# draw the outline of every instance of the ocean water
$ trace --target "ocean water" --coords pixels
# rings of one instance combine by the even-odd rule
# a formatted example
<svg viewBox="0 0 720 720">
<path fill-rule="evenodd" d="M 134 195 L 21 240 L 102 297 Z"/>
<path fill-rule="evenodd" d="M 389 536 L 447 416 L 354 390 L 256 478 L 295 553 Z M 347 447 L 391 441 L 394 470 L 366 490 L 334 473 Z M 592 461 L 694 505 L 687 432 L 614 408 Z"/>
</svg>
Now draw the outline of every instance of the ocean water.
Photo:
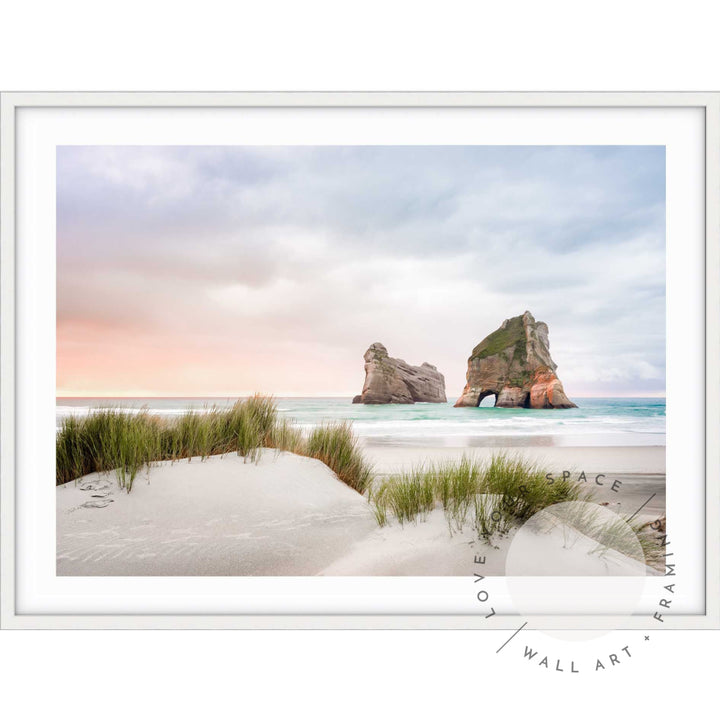
<svg viewBox="0 0 720 720">
<path fill-rule="evenodd" d="M 453 408 L 455 397 L 446 404 L 419 403 L 414 405 L 353 405 L 349 398 L 276 398 L 280 414 L 293 420 L 304 429 L 329 421 L 352 421 L 355 433 L 367 445 L 389 445 L 471 447 L 506 447 L 530 445 L 587 446 L 665 446 L 665 398 L 577 398 L 578 408 L 565 410 L 506 409 L 490 407 Z M 178 415 L 189 409 L 201 409 L 214 405 L 221 407 L 231 405 L 237 398 L 139 398 L 129 399 L 57 398 L 56 415 L 58 429 L 64 417 L 72 414 L 83 415 L 98 407 L 122 407 L 131 412 L 144 406 L 152 413 L 166 416 Z"/>
</svg>

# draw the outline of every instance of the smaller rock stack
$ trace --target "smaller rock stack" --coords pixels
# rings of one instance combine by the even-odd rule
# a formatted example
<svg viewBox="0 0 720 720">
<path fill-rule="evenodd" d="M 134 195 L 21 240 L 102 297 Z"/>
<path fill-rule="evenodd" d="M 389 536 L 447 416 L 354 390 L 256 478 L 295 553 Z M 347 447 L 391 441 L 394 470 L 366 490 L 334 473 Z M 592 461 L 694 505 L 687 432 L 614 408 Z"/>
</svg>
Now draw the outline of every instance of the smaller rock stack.
<svg viewBox="0 0 720 720">
<path fill-rule="evenodd" d="M 425 363 L 419 366 L 411 366 L 403 360 L 390 357 L 384 345 L 380 343 L 373 343 L 364 354 L 366 378 L 361 395 L 354 396 L 353 403 L 374 404 L 409 404 L 420 402 L 443 403 L 447 402 L 444 377 L 435 366 Z"/>
</svg>

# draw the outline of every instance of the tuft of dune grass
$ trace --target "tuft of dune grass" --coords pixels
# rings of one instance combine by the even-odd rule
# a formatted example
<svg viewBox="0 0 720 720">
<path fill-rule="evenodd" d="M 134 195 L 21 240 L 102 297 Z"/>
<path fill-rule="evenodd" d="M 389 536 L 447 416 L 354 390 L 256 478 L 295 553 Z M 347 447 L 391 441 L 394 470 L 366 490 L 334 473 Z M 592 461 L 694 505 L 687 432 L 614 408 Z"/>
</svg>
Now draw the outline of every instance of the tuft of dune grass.
<svg viewBox="0 0 720 720">
<path fill-rule="evenodd" d="M 94 411 L 82 418 L 71 416 L 64 420 L 56 439 L 56 484 L 63 484 L 93 472 L 115 472 L 120 486 L 129 493 L 138 473 L 156 462 L 201 459 L 214 455 L 235 452 L 249 462 L 257 462 L 262 447 L 273 448 L 319 459 L 330 467 L 339 479 L 362 494 L 371 480 L 371 469 L 359 451 L 349 423 L 334 423 L 313 430 L 308 438 L 286 418 L 279 418 L 275 401 L 269 397 L 256 395 L 227 408 L 210 407 L 201 411 L 191 410 L 175 418 L 165 418 L 152 415 L 146 410 L 130 411 L 119 408 L 105 408 Z"/>
<path fill-rule="evenodd" d="M 501 453 L 493 456 L 489 463 L 481 463 L 465 456 L 458 461 L 423 464 L 408 471 L 392 475 L 374 484 L 369 497 L 376 507 L 376 516 L 387 521 L 388 515 L 394 515 L 400 523 L 422 519 L 437 505 L 442 507 L 451 528 L 461 529 L 470 515 L 474 516 L 473 522 L 488 536 L 498 531 L 503 531 L 513 523 L 522 522 L 549 505 L 575 500 L 589 501 L 592 495 L 579 484 L 568 480 L 548 480 L 546 470 L 517 456 Z"/>
<path fill-rule="evenodd" d="M 142 467 L 154 459 L 160 452 L 160 437 L 155 420 L 144 410 L 134 414 L 107 408 L 99 410 L 84 418 L 69 417 L 64 421 L 56 441 L 56 484 L 61 484 L 92 472 L 117 471 L 119 484 L 129 491 L 136 476 Z"/>
<path fill-rule="evenodd" d="M 329 466 L 342 481 L 360 493 L 364 492 L 371 482 L 372 478 L 372 469 L 363 456 L 357 445 L 357 440 L 354 435 L 350 423 L 344 422 L 338 422 L 322 425 L 313 429 L 308 438 L 304 454 L 317 459 Z"/>
<path fill-rule="evenodd" d="M 392 514 L 401 524 L 408 522 L 417 522 L 418 518 L 424 520 L 436 504 L 436 489 L 433 473 L 426 466 L 422 465 L 392 476 L 390 480 L 373 487 L 369 494 L 370 500 L 374 504 L 376 518 L 381 525 L 387 524 L 388 515 Z"/>
<path fill-rule="evenodd" d="M 305 453 L 306 442 L 302 431 L 286 418 L 282 418 L 277 421 L 268 434 L 266 438 L 266 442 L 268 447 L 301 455 Z"/>
<path fill-rule="evenodd" d="M 655 568 L 662 564 L 662 545 L 647 526 L 620 516 L 615 520 L 596 520 L 597 505 L 593 505 L 593 492 L 578 482 L 567 479 L 548 479 L 548 470 L 517 455 L 497 453 L 488 462 L 482 463 L 464 456 L 458 461 L 422 464 L 404 472 L 392 474 L 371 484 L 368 495 L 377 523 L 384 527 L 393 516 L 400 524 L 422 520 L 438 506 L 443 509 L 450 531 L 460 531 L 468 523 L 480 539 L 490 542 L 494 536 L 503 536 L 542 510 L 561 503 L 575 503 L 578 516 L 569 518 L 581 531 L 599 543 L 598 553 L 612 549 Z"/>
</svg>

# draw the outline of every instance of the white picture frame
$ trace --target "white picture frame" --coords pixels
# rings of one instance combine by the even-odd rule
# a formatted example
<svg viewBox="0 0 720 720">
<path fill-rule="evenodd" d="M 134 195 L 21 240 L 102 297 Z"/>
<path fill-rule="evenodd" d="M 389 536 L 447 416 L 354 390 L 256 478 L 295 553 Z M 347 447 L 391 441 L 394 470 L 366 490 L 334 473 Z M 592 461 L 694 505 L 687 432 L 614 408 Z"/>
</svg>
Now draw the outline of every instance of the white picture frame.
<svg viewBox="0 0 720 720">
<path fill-rule="evenodd" d="M 249 613 L 164 611 L 160 606 L 144 612 L 135 607 L 89 612 L 66 604 L 63 610 L 22 608 L 17 594 L 30 563 L 17 539 L 25 529 L 18 509 L 22 507 L 17 451 L 29 409 L 21 412 L 28 397 L 18 392 L 17 371 L 25 361 L 16 338 L 23 330 L 17 315 L 16 299 L 24 287 L 17 261 L 19 178 L 26 162 L 19 149 L 27 111 L 59 109 L 76 111 L 78 119 L 83 111 L 137 109 L 201 109 L 212 111 L 251 109 L 391 109 L 412 119 L 412 113 L 432 109 L 487 109 L 511 113 L 532 109 L 591 112 L 622 108 L 659 113 L 691 108 L 703 114 L 704 194 L 695 200 L 703 207 L 704 239 L 704 268 L 697 268 L 699 281 L 705 284 L 703 349 L 705 379 L 704 446 L 704 531 L 702 573 L 696 578 L 702 589 L 702 611 L 665 616 L 662 628 L 720 629 L 720 454 L 717 443 L 720 426 L 720 93 L 277 93 L 6 93 L 1 96 L 0 138 L 2 233 L 1 263 L 0 386 L 1 553 L 0 558 L 0 628 L 424 628 L 516 630 L 521 622 L 516 615 L 500 613 L 490 624 L 482 612 L 470 614 L 406 612 L 259 612 Z M 561 614 L 528 618 L 533 629 L 644 628 L 659 626 L 650 612 L 630 616 Z M 473 592 L 471 568 L 466 581 L 468 594 Z M 47 392 L 47 384 L 39 383 L 37 393 Z"/>
</svg>

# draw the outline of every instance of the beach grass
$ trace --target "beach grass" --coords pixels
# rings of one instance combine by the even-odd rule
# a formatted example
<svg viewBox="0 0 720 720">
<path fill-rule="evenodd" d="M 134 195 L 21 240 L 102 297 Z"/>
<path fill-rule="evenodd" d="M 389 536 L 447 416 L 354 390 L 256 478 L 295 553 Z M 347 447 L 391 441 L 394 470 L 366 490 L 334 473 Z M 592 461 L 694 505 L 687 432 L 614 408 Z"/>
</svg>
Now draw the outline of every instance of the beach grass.
<svg viewBox="0 0 720 720">
<path fill-rule="evenodd" d="M 297 454 L 304 454 L 306 446 L 305 438 L 301 430 L 286 418 L 278 419 L 266 437 L 265 441 L 268 447 Z"/>
<path fill-rule="evenodd" d="M 391 475 L 373 484 L 369 497 L 375 508 L 376 517 L 386 520 L 392 515 L 402 524 L 424 518 L 437 505 L 443 508 L 450 527 L 460 530 L 471 516 L 481 535 L 488 537 L 497 532 L 506 532 L 511 525 L 524 521 L 543 508 L 557 503 L 578 500 L 591 501 L 591 492 L 571 480 L 548 480 L 546 470 L 517 456 L 498 452 L 489 463 L 482 464 L 464 455 L 459 462 L 427 463 L 402 473 Z"/>
<path fill-rule="evenodd" d="M 611 537 L 608 546 L 628 556 L 632 557 L 657 569 L 662 569 L 665 565 L 667 548 L 663 543 L 664 535 L 656 530 L 650 524 L 621 515 L 619 518 L 626 528 L 629 527 L 638 545 L 634 541 L 628 541 L 628 532 L 615 531 L 619 541 L 614 542 Z"/>
<path fill-rule="evenodd" d="M 369 497 L 375 508 L 375 515 L 381 525 L 387 523 L 388 515 L 392 514 L 401 524 L 408 522 L 417 522 L 418 518 L 424 519 L 436 504 L 436 490 L 435 479 L 431 468 L 421 465 L 410 470 L 394 475 L 387 481 L 379 484 L 370 491 Z"/>
<path fill-rule="evenodd" d="M 115 407 L 99 409 L 82 418 L 71 416 L 65 419 L 56 439 L 56 484 L 63 484 L 94 472 L 115 472 L 121 487 L 129 493 L 139 472 L 157 462 L 204 459 L 213 455 L 235 452 L 249 462 L 257 462 L 264 447 L 291 452 L 320 460 L 330 467 L 343 482 L 362 494 L 370 482 L 372 471 L 359 449 L 349 423 L 334 423 L 315 428 L 306 439 L 301 430 L 285 418 L 279 418 L 274 400 L 265 396 L 256 395 L 226 408 L 211 407 L 201 411 L 190 410 L 174 419 L 152 415 L 145 409 L 131 411 Z"/>
<path fill-rule="evenodd" d="M 304 454 L 317 459 L 329 466 L 341 480 L 354 489 L 361 493 L 365 491 L 372 479 L 372 470 L 359 449 L 350 423 L 344 422 L 337 422 L 316 427 L 311 432 L 308 439 Z"/>
<path fill-rule="evenodd" d="M 160 436 L 153 418 L 145 411 L 131 414 L 109 409 L 100 410 L 82 419 L 72 417 L 65 420 L 56 440 L 56 483 L 61 484 L 92 472 L 104 472 L 116 470 L 120 486 L 129 491 L 138 472 L 160 452 Z"/>
<path fill-rule="evenodd" d="M 579 533 L 595 541 L 598 545 L 591 553 L 604 557 L 612 550 L 636 561 L 658 569 L 663 567 L 665 558 L 662 540 L 663 535 L 655 530 L 652 524 L 621 514 L 611 518 L 611 511 L 603 511 L 601 507 L 590 503 L 573 502 L 550 507 L 545 517 L 556 518 L 560 521 L 560 525 Z"/>
<path fill-rule="evenodd" d="M 389 475 L 372 483 L 368 495 L 376 520 L 380 526 L 388 525 L 393 516 L 401 525 L 424 520 L 437 506 L 443 509 L 451 533 L 461 531 L 467 523 L 473 528 L 477 537 L 491 544 L 494 537 L 505 535 L 548 507 L 552 516 L 557 505 L 560 522 L 596 541 L 599 547 L 594 551 L 601 554 L 614 550 L 628 557 L 653 567 L 661 566 L 664 558 L 663 549 L 651 527 L 623 516 L 607 520 L 607 514 L 599 514 L 600 506 L 594 503 L 594 492 L 574 480 L 554 478 L 544 468 L 517 455 L 497 453 L 485 464 L 464 456 L 456 462 L 426 463 L 404 472 Z"/>
</svg>

